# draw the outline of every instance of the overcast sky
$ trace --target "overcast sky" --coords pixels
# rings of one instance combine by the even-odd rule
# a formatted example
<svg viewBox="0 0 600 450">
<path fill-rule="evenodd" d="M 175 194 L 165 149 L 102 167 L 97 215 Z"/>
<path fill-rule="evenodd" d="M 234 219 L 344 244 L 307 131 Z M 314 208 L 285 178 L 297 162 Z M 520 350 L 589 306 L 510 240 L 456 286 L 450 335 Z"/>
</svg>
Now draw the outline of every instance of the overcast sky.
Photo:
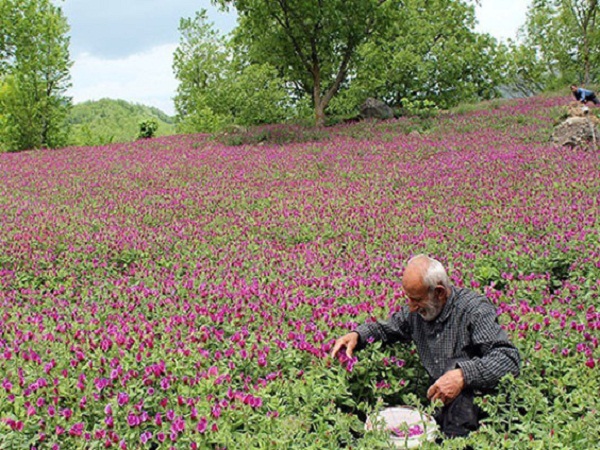
<svg viewBox="0 0 600 450">
<path fill-rule="evenodd" d="M 172 55 L 179 42 L 178 24 L 181 17 L 191 17 L 201 9 L 207 9 L 209 17 L 217 29 L 226 34 L 235 27 L 235 13 L 222 13 L 210 4 L 210 0 L 63 0 L 56 3 L 61 5 L 71 28 L 71 57 L 74 62 L 72 70 L 72 87 L 69 92 L 75 103 L 91 99 L 116 98 L 158 107 L 169 114 L 174 114 L 173 98 L 177 87 L 172 68 Z M 482 6 L 477 8 L 478 31 L 487 32 L 500 39 L 514 38 L 519 27 L 524 23 L 526 10 L 531 0 L 481 0 Z"/>
</svg>

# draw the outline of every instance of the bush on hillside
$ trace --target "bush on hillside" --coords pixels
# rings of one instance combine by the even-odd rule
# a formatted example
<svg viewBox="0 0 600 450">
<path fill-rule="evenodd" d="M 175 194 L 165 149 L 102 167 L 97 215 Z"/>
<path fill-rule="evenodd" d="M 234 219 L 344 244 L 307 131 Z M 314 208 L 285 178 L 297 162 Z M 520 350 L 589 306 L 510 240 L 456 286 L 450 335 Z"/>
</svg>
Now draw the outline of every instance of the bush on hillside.
<svg viewBox="0 0 600 450">
<path fill-rule="evenodd" d="M 156 132 L 158 128 L 158 122 L 154 119 L 145 119 L 139 123 L 139 128 L 138 139 L 146 139 L 154 137 Z"/>
</svg>

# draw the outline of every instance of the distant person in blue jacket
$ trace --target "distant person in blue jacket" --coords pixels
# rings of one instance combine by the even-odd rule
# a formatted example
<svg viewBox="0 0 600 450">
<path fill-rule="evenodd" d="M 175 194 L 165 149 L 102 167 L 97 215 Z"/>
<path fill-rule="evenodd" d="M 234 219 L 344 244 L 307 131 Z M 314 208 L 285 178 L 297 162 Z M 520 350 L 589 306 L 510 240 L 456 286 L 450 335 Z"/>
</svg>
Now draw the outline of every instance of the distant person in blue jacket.
<svg viewBox="0 0 600 450">
<path fill-rule="evenodd" d="M 600 103 L 594 92 L 581 88 L 576 85 L 571 85 L 571 90 L 576 100 L 584 104 L 590 101 L 596 105 L 599 105 Z"/>
</svg>

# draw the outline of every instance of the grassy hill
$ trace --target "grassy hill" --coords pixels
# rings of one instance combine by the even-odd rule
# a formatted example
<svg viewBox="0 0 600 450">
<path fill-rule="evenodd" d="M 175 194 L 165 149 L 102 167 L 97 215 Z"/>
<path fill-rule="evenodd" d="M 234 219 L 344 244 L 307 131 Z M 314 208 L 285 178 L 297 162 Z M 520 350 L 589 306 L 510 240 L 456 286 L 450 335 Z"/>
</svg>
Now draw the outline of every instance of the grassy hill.
<svg viewBox="0 0 600 450">
<path fill-rule="evenodd" d="M 115 142 L 123 142 L 135 140 L 138 134 L 140 121 L 152 118 L 158 122 L 157 137 L 175 134 L 174 118 L 169 116 L 158 108 L 137 104 L 130 103 L 124 100 L 103 99 L 95 101 L 86 101 L 73 106 L 69 119 L 71 127 L 71 145 L 103 145 Z"/>
</svg>

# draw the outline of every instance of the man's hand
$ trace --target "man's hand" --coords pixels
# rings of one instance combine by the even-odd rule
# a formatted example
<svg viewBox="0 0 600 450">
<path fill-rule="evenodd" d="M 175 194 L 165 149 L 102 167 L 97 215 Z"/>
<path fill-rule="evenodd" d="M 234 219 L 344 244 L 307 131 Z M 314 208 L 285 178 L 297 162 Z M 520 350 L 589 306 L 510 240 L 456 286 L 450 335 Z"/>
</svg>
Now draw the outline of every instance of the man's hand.
<svg viewBox="0 0 600 450">
<path fill-rule="evenodd" d="M 346 354 L 348 358 L 352 358 L 354 350 L 358 344 L 359 338 L 359 334 L 356 332 L 351 332 L 337 339 L 332 350 L 331 355 L 332 358 L 336 358 L 335 357 L 342 347 L 346 347 Z"/>
<path fill-rule="evenodd" d="M 427 396 L 429 400 L 433 401 L 439 399 L 445 404 L 451 403 L 460 393 L 463 389 L 465 384 L 464 381 L 464 375 L 461 368 L 447 371 L 443 376 L 442 376 L 428 389 Z"/>
</svg>

